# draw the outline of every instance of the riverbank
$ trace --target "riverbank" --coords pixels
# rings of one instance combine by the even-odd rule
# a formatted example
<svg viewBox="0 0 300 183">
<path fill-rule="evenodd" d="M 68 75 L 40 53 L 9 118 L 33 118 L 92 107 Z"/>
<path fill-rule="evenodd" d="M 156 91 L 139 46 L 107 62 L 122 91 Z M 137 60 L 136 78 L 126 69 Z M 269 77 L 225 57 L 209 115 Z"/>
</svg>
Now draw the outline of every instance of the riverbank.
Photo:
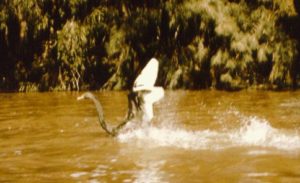
<svg viewBox="0 0 300 183">
<path fill-rule="evenodd" d="M 84 1 L 80 0 L 62 1 L 46 1 L 29 0 L 25 1 L 0 1 L 0 91 L 17 91 L 21 92 L 38 91 L 68 91 L 91 90 L 122 90 L 130 88 L 138 73 L 152 57 L 156 57 L 160 62 L 160 69 L 157 84 L 168 89 L 207 89 L 211 88 L 230 91 L 248 88 L 254 88 L 278 90 L 295 89 L 299 88 L 300 78 L 299 36 L 300 28 L 299 9 L 299 1 L 295 0 L 282 1 L 278 0 L 263 1 L 243 0 L 202 0 L 166 1 L 162 0 L 147 2 L 124 1 L 120 2 L 110 1 Z"/>
</svg>

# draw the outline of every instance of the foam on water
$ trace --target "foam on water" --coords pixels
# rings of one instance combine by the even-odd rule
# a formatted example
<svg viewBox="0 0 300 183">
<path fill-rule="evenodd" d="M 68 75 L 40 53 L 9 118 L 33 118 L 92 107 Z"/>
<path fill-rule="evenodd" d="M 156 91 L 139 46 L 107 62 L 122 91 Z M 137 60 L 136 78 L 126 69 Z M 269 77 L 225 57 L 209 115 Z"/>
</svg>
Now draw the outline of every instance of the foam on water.
<svg viewBox="0 0 300 183">
<path fill-rule="evenodd" d="M 229 135 L 232 140 L 232 142 L 238 145 L 243 146 L 250 146 L 269 147 L 273 147 L 278 149 L 287 150 L 300 150 L 300 137 L 296 131 L 279 129 L 273 128 L 267 120 L 256 117 L 247 117 L 242 123 L 243 125 L 237 130 L 233 133 Z"/>
<path fill-rule="evenodd" d="M 296 131 L 279 129 L 273 128 L 267 120 L 256 117 L 247 117 L 243 116 L 240 121 L 240 125 L 234 129 L 218 130 L 212 130 L 208 129 L 196 131 L 191 131 L 173 126 L 167 125 L 142 127 L 129 130 L 120 134 L 118 137 L 118 141 L 125 143 L 133 143 L 150 146 L 169 147 L 173 147 L 196 150 L 207 149 L 213 150 L 224 149 L 234 147 L 247 147 L 254 146 L 258 147 L 275 148 L 280 149 L 278 150 L 296 151 L 300 150 L 300 137 Z"/>
</svg>

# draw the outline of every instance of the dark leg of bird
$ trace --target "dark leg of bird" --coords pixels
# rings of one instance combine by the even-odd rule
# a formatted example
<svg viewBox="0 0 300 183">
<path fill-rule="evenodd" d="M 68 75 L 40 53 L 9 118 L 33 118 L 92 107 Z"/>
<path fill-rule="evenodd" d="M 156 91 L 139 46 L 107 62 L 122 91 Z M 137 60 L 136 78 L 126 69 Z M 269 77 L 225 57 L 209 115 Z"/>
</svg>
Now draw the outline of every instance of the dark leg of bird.
<svg viewBox="0 0 300 183">
<path fill-rule="evenodd" d="M 134 118 L 137 114 L 138 112 L 142 110 L 142 107 L 141 106 L 143 102 L 143 100 L 141 96 L 140 92 L 135 92 L 131 91 L 128 95 L 128 111 L 126 119 L 130 120 Z"/>
<path fill-rule="evenodd" d="M 134 101 L 134 93 L 132 92 L 130 92 L 127 97 L 128 97 L 128 109 L 126 119 L 129 120 L 133 119 L 135 115 L 135 111 L 134 106 L 135 108 Z"/>
</svg>

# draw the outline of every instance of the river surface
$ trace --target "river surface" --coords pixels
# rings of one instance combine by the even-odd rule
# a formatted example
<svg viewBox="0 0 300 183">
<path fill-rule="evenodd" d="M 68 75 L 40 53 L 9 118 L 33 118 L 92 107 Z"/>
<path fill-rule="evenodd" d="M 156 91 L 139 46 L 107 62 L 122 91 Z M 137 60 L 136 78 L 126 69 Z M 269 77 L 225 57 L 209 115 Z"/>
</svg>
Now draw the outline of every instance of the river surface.
<svg viewBox="0 0 300 183">
<path fill-rule="evenodd" d="M 245 91 L 232 93 L 217 91 L 167 91 L 164 98 L 154 106 L 154 118 L 149 126 L 138 126 L 121 133 L 115 138 L 107 136 L 99 126 L 96 112 L 93 103 L 87 100 L 83 101 L 75 100 L 81 93 L 29 93 L 25 94 L 7 93 L 0 94 L 0 182 L 93 182 L 135 182 L 140 183 L 149 182 L 153 183 L 168 182 L 174 183 L 191 182 L 300 182 L 300 92 L 287 92 Z M 103 105 L 106 120 L 115 125 L 124 118 L 127 108 L 127 101 L 126 92 L 94 92 Z"/>
</svg>

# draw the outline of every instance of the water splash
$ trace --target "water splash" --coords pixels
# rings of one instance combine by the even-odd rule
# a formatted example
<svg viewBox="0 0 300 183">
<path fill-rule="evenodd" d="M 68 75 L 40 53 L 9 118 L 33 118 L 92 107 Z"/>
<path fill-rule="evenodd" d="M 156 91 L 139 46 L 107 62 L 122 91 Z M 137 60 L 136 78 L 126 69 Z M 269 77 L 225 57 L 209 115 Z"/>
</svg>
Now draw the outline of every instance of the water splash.
<svg viewBox="0 0 300 183">
<path fill-rule="evenodd" d="M 267 120 L 256 117 L 248 117 L 243 121 L 243 125 L 234 133 L 230 135 L 232 141 L 241 146 L 249 146 L 268 147 L 280 149 L 285 150 L 300 150 L 300 137 L 296 131 L 286 130 L 273 128 Z"/>
<path fill-rule="evenodd" d="M 176 126 L 165 125 L 157 126 L 150 126 L 141 128 L 137 128 L 121 133 L 118 137 L 118 141 L 125 143 L 133 143 L 139 144 L 144 147 L 144 145 L 158 147 L 174 147 L 193 150 L 208 150 L 206 149 L 215 150 L 224 149 L 234 147 L 249 147 L 251 146 L 267 148 L 275 148 L 280 150 L 295 151 L 300 150 L 300 137 L 296 131 L 286 130 L 273 128 L 267 120 L 253 116 L 247 117 L 240 115 L 240 125 L 234 129 L 218 130 L 212 130 L 208 129 L 196 131 L 191 131 L 176 127 Z"/>
</svg>

